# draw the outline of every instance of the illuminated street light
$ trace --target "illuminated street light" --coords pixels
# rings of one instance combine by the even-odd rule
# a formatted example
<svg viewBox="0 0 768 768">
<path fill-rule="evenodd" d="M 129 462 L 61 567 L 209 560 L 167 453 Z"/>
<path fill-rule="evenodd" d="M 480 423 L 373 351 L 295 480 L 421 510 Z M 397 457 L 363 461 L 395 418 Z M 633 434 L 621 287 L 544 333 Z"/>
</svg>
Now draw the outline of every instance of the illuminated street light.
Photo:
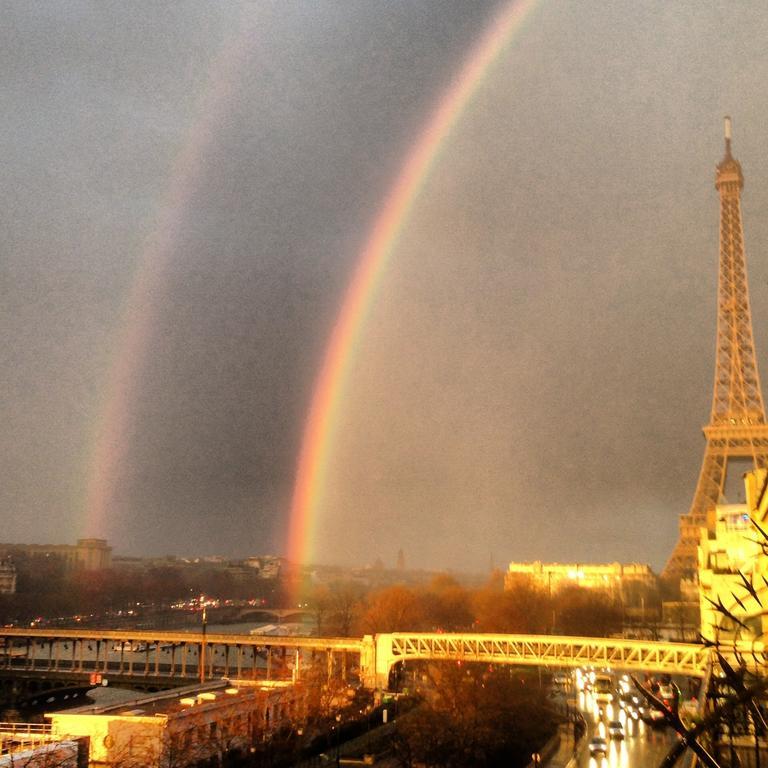
<svg viewBox="0 0 768 768">
<path fill-rule="evenodd" d="M 202 638 L 200 651 L 199 666 L 200 682 L 202 685 L 205 681 L 206 646 L 206 638 L 207 620 L 206 607 L 204 595 L 200 594 L 200 603 L 202 610 Z"/>
</svg>

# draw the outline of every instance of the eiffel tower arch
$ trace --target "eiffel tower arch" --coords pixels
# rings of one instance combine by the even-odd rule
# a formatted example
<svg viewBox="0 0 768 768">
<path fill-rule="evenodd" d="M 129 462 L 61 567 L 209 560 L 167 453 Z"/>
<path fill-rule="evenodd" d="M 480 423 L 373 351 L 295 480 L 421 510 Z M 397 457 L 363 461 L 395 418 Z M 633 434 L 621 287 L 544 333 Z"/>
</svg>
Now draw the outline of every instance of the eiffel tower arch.
<svg viewBox="0 0 768 768">
<path fill-rule="evenodd" d="M 714 530 L 714 508 L 722 499 L 731 459 L 748 460 L 754 466 L 768 466 L 768 432 L 755 352 L 748 289 L 740 197 L 744 182 L 741 165 L 731 154 L 731 118 L 725 117 L 725 156 L 717 166 L 715 185 L 720 197 L 718 308 L 717 320 L 716 357 L 713 399 L 709 423 L 703 430 L 706 441 L 703 463 L 689 513 L 680 516 L 680 536 L 662 574 L 670 578 L 691 577 L 697 571 L 697 547 L 702 526 Z"/>
</svg>

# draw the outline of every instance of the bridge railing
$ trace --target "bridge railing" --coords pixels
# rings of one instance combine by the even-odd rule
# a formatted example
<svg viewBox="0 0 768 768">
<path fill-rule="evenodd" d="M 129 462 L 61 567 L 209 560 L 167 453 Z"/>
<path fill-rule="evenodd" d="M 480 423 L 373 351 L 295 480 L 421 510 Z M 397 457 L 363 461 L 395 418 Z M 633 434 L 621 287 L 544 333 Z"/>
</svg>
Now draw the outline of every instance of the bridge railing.
<svg viewBox="0 0 768 768">
<path fill-rule="evenodd" d="M 52 726 L 48 723 L 6 722 L 0 722 L 0 734 L 4 735 L 11 734 L 15 736 L 28 735 L 38 736 L 43 735 L 50 735 L 52 731 Z"/>
<path fill-rule="evenodd" d="M 6 755 L 38 747 L 49 743 L 54 740 L 52 733 L 52 727 L 50 723 L 41 724 L 8 722 L 0 722 L 0 755 Z M 20 761 L 18 765 L 26 765 L 30 763 Z M 16 765 L 12 760 L 11 765 Z"/>
<path fill-rule="evenodd" d="M 115 672 L 140 675 L 163 674 L 184 678 L 196 675 L 203 644 L 210 650 L 204 656 L 211 677 L 223 667 L 222 675 L 257 674 L 265 665 L 268 679 L 271 665 L 289 661 L 288 651 L 296 656 L 321 652 L 329 659 L 329 670 L 334 657 L 339 658 L 339 669 L 347 670 L 347 653 L 359 658 L 359 677 L 366 686 L 386 687 L 391 669 L 397 662 L 411 659 L 460 660 L 493 663 L 561 667 L 595 666 L 703 677 L 712 660 L 713 650 L 703 645 L 614 638 L 466 633 L 393 633 L 353 638 L 283 637 L 150 631 L 5 629 L 0 629 L 0 669 L 74 668 L 80 671 Z M 754 643 L 720 649 L 727 657 L 768 674 L 767 658 L 763 646 Z M 118 653 L 113 649 L 141 640 L 144 651 Z M 93 645 L 94 655 L 87 660 L 84 653 Z"/>
<path fill-rule="evenodd" d="M 502 635 L 455 633 L 394 633 L 376 636 L 375 666 L 377 686 L 385 682 L 392 666 L 399 661 L 426 659 L 460 660 L 478 662 L 563 667 L 594 666 L 609 667 L 627 670 L 664 672 L 700 677 L 705 676 L 712 652 L 703 645 L 604 638 L 530 635 Z"/>
<path fill-rule="evenodd" d="M 92 641 L 108 641 L 129 643 L 133 641 L 151 644 L 198 644 L 204 640 L 209 644 L 302 648 L 359 652 L 362 641 L 358 638 L 338 637 L 319 637 L 212 633 L 172 631 L 166 630 L 107 630 L 95 628 L 71 629 L 38 629 L 0 628 L 0 655 L 5 655 L 9 648 L 16 650 L 20 647 L 13 644 L 28 639 L 65 641 L 69 639 Z"/>
<path fill-rule="evenodd" d="M 362 650 L 362 640 L 355 638 L 329 638 L 261 635 L 238 635 L 215 633 L 133 630 L 1 628 L 0 636 L 0 673 L 35 675 L 51 678 L 81 678 L 90 674 L 113 678 L 154 678 L 164 685 L 173 680 L 204 679 L 223 677 L 271 679 L 297 679 L 306 661 L 326 665 L 330 674 L 340 671 L 345 680 L 348 673 L 354 680 Z"/>
</svg>

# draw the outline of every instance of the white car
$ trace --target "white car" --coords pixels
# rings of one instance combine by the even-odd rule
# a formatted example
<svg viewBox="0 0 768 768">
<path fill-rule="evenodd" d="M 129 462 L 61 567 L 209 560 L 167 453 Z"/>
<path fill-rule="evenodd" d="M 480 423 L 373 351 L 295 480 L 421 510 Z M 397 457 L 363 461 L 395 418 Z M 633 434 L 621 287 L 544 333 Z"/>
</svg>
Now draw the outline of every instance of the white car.
<svg viewBox="0 0 768 768">
<path fill-rule="evenodd" d="M 589 746 L 590 756 L 594 756 L 598 754 L 604 754 L 604 755 L 608 753 L 608 745 L 606 739 L 599 737 L 595 737 L 590 741 Z"/>
</svg>

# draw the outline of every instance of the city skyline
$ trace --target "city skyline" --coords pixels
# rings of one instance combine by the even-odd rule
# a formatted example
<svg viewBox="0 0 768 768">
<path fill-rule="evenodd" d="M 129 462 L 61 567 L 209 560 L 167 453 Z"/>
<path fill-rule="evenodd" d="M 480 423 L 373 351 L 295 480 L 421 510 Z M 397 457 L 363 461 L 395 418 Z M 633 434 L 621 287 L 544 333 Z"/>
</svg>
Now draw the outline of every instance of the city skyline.
<svg viewBox="0 0 768 768">
<path fill-rule="evenodd" d="M 722 116 L 733 115 L 735 155 L 744 167 L 743 215 L 758 363 L 766 370 L 768 310 L 768 183 L 759 93 L 766 66 L 754 53 L 768 30 L 768 13 L 726 5 L 562 3 L 425 3 L 415 7 L 375 3 L 188 3 L 170 8 L 75 1 L 37 8 L 11 2 L 3 35 L 3 228 L 3 490 L 7 541 L 67 541 L 99 535 L 124 554 L 284 552 L 299 449 L 315 381 L 347 286 L 409 151 L 480 40 L 500 15 L 516 7 L 525 17 L 478 82 L 413 201 L 365 315 L 328 447 L 322 488 L 316 499 L 313 561 L 342 564 L 393 563 L 401 548 L 411 565 L 473 571 L 515 560 L 648 562 L 658 571 L 671 552 L 696 483 L 714 372 L 718 206 L 713 167 L 722 157 Z"/>
</svg>

